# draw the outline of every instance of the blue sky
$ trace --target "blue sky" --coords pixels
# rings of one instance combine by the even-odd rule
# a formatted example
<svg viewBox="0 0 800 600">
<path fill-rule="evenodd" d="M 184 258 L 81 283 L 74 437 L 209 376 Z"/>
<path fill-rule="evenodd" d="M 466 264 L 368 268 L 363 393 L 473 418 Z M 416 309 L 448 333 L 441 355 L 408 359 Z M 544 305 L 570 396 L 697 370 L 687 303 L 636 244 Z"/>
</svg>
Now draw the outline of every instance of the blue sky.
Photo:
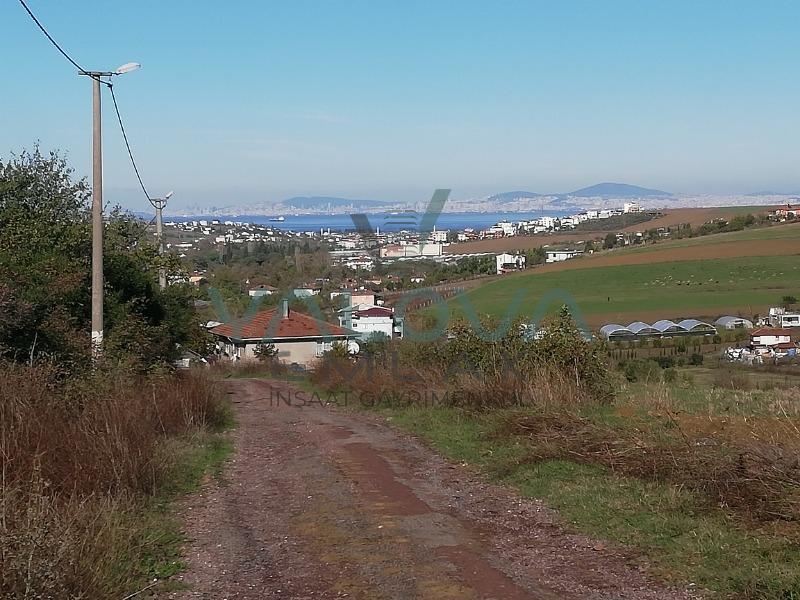
<svg viewBox="0 0 800 600">
<path fill-rule="evenodd" d="M 29 0 L 29 5 L 53 35 L 87 69 L 106 69 L 130 61 L 142 62 L 143 70 L 117 78 L 115 87 L 144 179 L 154 195 L 175 189 L 175 206 L 237 204 L 313 194 L 416 201 L 426 198 L 435 187 L 451 187 L 456 198 L 521 188 L 541 192 L 565 191 L 602 181 L 621 181 L 678 192 L 721 193 L 800 189 L 798 129 L 800 125 L 797 30 L 800 2 L 567 0 L 557 2 L 271 1 L 214 2 L 203 0 L 108 2 Z M 0 42 L 4 83 L 0 100 L 0 156 L 40 141 L 43 147 L 64 149 L 80 175 L 90 173 L 91 85 L 49 45 L 16 1 L 0 3 Z M 132 208 L 143 208 L 106 95 L 104 148 L 106 197 Z"/>
</svg>

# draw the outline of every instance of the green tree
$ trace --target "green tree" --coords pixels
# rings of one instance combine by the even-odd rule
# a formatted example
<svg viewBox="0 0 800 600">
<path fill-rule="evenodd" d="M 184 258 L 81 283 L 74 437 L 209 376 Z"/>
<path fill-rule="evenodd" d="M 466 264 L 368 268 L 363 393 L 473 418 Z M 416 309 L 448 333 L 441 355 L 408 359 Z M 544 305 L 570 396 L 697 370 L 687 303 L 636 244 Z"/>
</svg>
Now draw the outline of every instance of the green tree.
<svg viewBox="0 0 800 600">
<path fill-rule="evenodd" d="M 85 180 L 75 180 L 72 170 L 58 153 L 43 154 L 36 148 L 0 163 L 0 309 L 5 309 L 7 317 L 0 319 L 0 354 L 15 360 L 29 360 L 44 356 L 55 358 L 66 368 L 88 366 L 89 353 L 91 224 L 88 205 L 89 191 Z M 173 288 L 161 293 L 155 284 L 158 266 L 177 267 L 176 259 L 159 257 L 143 223 L 131 215 L 115 210 L 109 217 L 105 233 L 104 251 L 106 360 L 112 363 L 126 363 L 137 369 L 144 369 L 168 361 L 177 354 L 177 344 L 188 344 L 198 348 L 198 325 L 190 305 L 191 296 L 185 289 Z"/>
<path fill-rule="evenodd" d="M 41 353 L 58 352 L 64 359 L 77 360 L 88 350 L 88 336 L 76 336 L 78 326 L 89 319 L 89 274 L 91 250 L 88 205 L 89 192 L 85 181 L 74 181 L 71 170 L 64 159 L 55 153 L 44 156 L 37 147 L 33 152 L 25 151 L 7 161 L 0 161 L 0 279 L 4 288 L 2 295 L 12 317 L 1 330 L 0 351 L 18 359 Z"/>
</svg>

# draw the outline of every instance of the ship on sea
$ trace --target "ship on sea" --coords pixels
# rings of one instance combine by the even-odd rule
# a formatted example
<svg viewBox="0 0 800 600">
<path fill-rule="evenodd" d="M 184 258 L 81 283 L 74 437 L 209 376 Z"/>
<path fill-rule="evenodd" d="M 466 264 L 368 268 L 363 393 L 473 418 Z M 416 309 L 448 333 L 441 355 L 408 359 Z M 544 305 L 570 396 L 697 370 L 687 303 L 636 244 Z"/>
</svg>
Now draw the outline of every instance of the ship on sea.
<svg viewBox="0 0 800 600">
<path fill-rule="evenodd" d="M 285 217 L 283 216 L 279 216 L 277 217 L 273 217 L 269 219 L 269 221 L 274 222 L 281 222 L 285 221 Z"/>
</svg>

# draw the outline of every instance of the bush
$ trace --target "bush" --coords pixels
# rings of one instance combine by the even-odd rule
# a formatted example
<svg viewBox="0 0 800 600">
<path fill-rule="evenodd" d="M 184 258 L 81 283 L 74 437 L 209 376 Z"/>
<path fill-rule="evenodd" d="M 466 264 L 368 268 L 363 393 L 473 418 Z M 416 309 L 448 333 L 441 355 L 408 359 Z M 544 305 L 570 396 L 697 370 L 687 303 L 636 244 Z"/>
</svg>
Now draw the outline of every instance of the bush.
<svg viewBox="0 0 800 600">
<path fill-rule="evenodd" d="M 675 366 L 675 361 L 674 357 L 670 356 L 660 356 L 649 359 L 656 362 L 662 369 L 666 369 L 671 368 Z"/>
<path fill-rule="evenodd" d="M 699 366 L 703 364 L 704 360 L 704 355 L 697 353 L 692 353 L 689 359 L 689 364 L 695 366 Z"/>
<path fill-rule="evenodd" d="M 542 335 L 532 336 L 532 330 L 517 323 L 510 325 L 508 330 L 493 337 L 488 334 L 481 336 L 465 322 L 454 323 L 446 339 L 429 342 L 402 342 L 393 344 L 393 354 L 370 352 L 354 360 L 328 352 L 314 374 L 314 381 L 330 389 L 351 388 L 382 397 L 387 392 L 407 395 L 408 390 L 440 390 L 448 393 L 449 402 L 479 408 L 559 402 L 570 404 L 610 402 L 614 395 L 615 381 L 608 369 L 606 350 L 604 344 L 586 340 L 577 328 L 568 311 L 563 310 L 560 315 L 540 328 Z M 497 323 L 482 323 L 491 330 Z"/>
<path fill-rule="evenodd" d="M 647 383 L 660 381 L 662 377 L 661 372 L 662 369 L 656 361 L 647 359 L 634 359 L 626 364 L 624 368 L 624 375 L 629 382 L 643 382 Z M 658 357 L 661 358 L 671 358 L 669 357 Z"/>
<path fill-rule="evenodd" d="M 254 353 L 257 359 L 261 362 L 271 363 L 276 361 L 278 353 L 276 346 L 272 342 L 267 344 L 260 344 L 255 348 Z"/>
<path fill-rule="evenodd" d="M 144 579 L 154 576 L 145 566 L 157 562 L 161 542 L 137 519 L 137 510 L 171 479 L 176 454 L 171 439 L 221 425 L 228 416 L 213 382 L 195 375 L 165 378 L 110 377 L 106 373 L 87 380 L 65 380 L 57 368 L 47 365 L 29 367 L 0 363 L 0 455 L 3 477 L 0 483 L 0 597 L 53 598 L 98 598 L 123 597 Z"/>
</svg>

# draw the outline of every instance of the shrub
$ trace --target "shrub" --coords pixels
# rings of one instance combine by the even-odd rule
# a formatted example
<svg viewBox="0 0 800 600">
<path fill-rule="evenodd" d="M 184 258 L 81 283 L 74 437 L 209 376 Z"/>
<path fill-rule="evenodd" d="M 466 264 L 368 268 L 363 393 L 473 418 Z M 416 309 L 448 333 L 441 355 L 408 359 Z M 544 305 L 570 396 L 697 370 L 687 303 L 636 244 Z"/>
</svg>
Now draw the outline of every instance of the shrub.
<svg viewBox="0 0 800 600">
<path fill-rule="evenodd" d="M 147 556 L 155 557 L 162 542 L 142 533 L 145 527 L 137 521 L 135 511 L 169 479 L 176 454 L 166 448 L 170 439 L 220 425 L 228 416 L 213 382 L 196 375 L 162 378 L 109 377 L 107 373 L 85 380 L 64 380 L 60 370 L 48 364 L 30 367 L 0 363 L 0 459 L 3 475 L 0 486 L 0 597 L 53 598 L 101 598 L 126 596 L 136 584 L 153 575 L 144 568 Z"/>
<path fill-rule="evenodd" d="M 660 356 L 649 359 L 654 361 L 663 369 L 671 368 L 675 366 L 675 361 L 674 357 L 670 356 Z"/>
<path fill-rule="evenodd" d="M 516 323 L 492 336 L 485 332 L 481 335 L 464 322 L 455 322 L 446 339 L 429 342 L 402 342 L 393 345 L 393 354 L 369 353 L 354 360 L 328 353 L 314 374 L 314 381 L 330 389 L 347 387 L 380 396 L 386 390 L 404 393 L 411 389 L 448 391 L 451 402 L 482 408 L 517 405 L 529 405 L 558 400 L 570 404 L 611 401 L 614 394 L 614 381 L 608 369 L 606 350 L 603 344 L 586 340 L 576 326 L 567 310 L 544 325 L 537 336 L 531 335 L 531 330 Z M 490 331 L 497 323 L 482 323 Z"/>
<path fill-rule="evenodd" d="M 694 366 L 698 366 L 703 364 L 704 358 L 702 354 L 698 353 L 692 353 L 689 359 L 689 364 Z"/>
<path fill-rule="evenodd" d="M 624 370 L 624 375 L 629 382 L 645 382 L 647 383 L 660 381 L 662 377 L 661 372 L 661 368 L 657 362 L 653 360 L 639 359 L 634 359 L 626 364 Z M 661 358 L 671 358 L 669 357 L 658 357 Z"/>
<path fill-rule="evenodd" d="M 257 346 L 254 353 L 258 360 L 264 362 L 270 362 L 274 361 L 277 356 L 278 351 L 274 343 L 269 343 L 267 344 L 262 344 Z"/>
</svg>

